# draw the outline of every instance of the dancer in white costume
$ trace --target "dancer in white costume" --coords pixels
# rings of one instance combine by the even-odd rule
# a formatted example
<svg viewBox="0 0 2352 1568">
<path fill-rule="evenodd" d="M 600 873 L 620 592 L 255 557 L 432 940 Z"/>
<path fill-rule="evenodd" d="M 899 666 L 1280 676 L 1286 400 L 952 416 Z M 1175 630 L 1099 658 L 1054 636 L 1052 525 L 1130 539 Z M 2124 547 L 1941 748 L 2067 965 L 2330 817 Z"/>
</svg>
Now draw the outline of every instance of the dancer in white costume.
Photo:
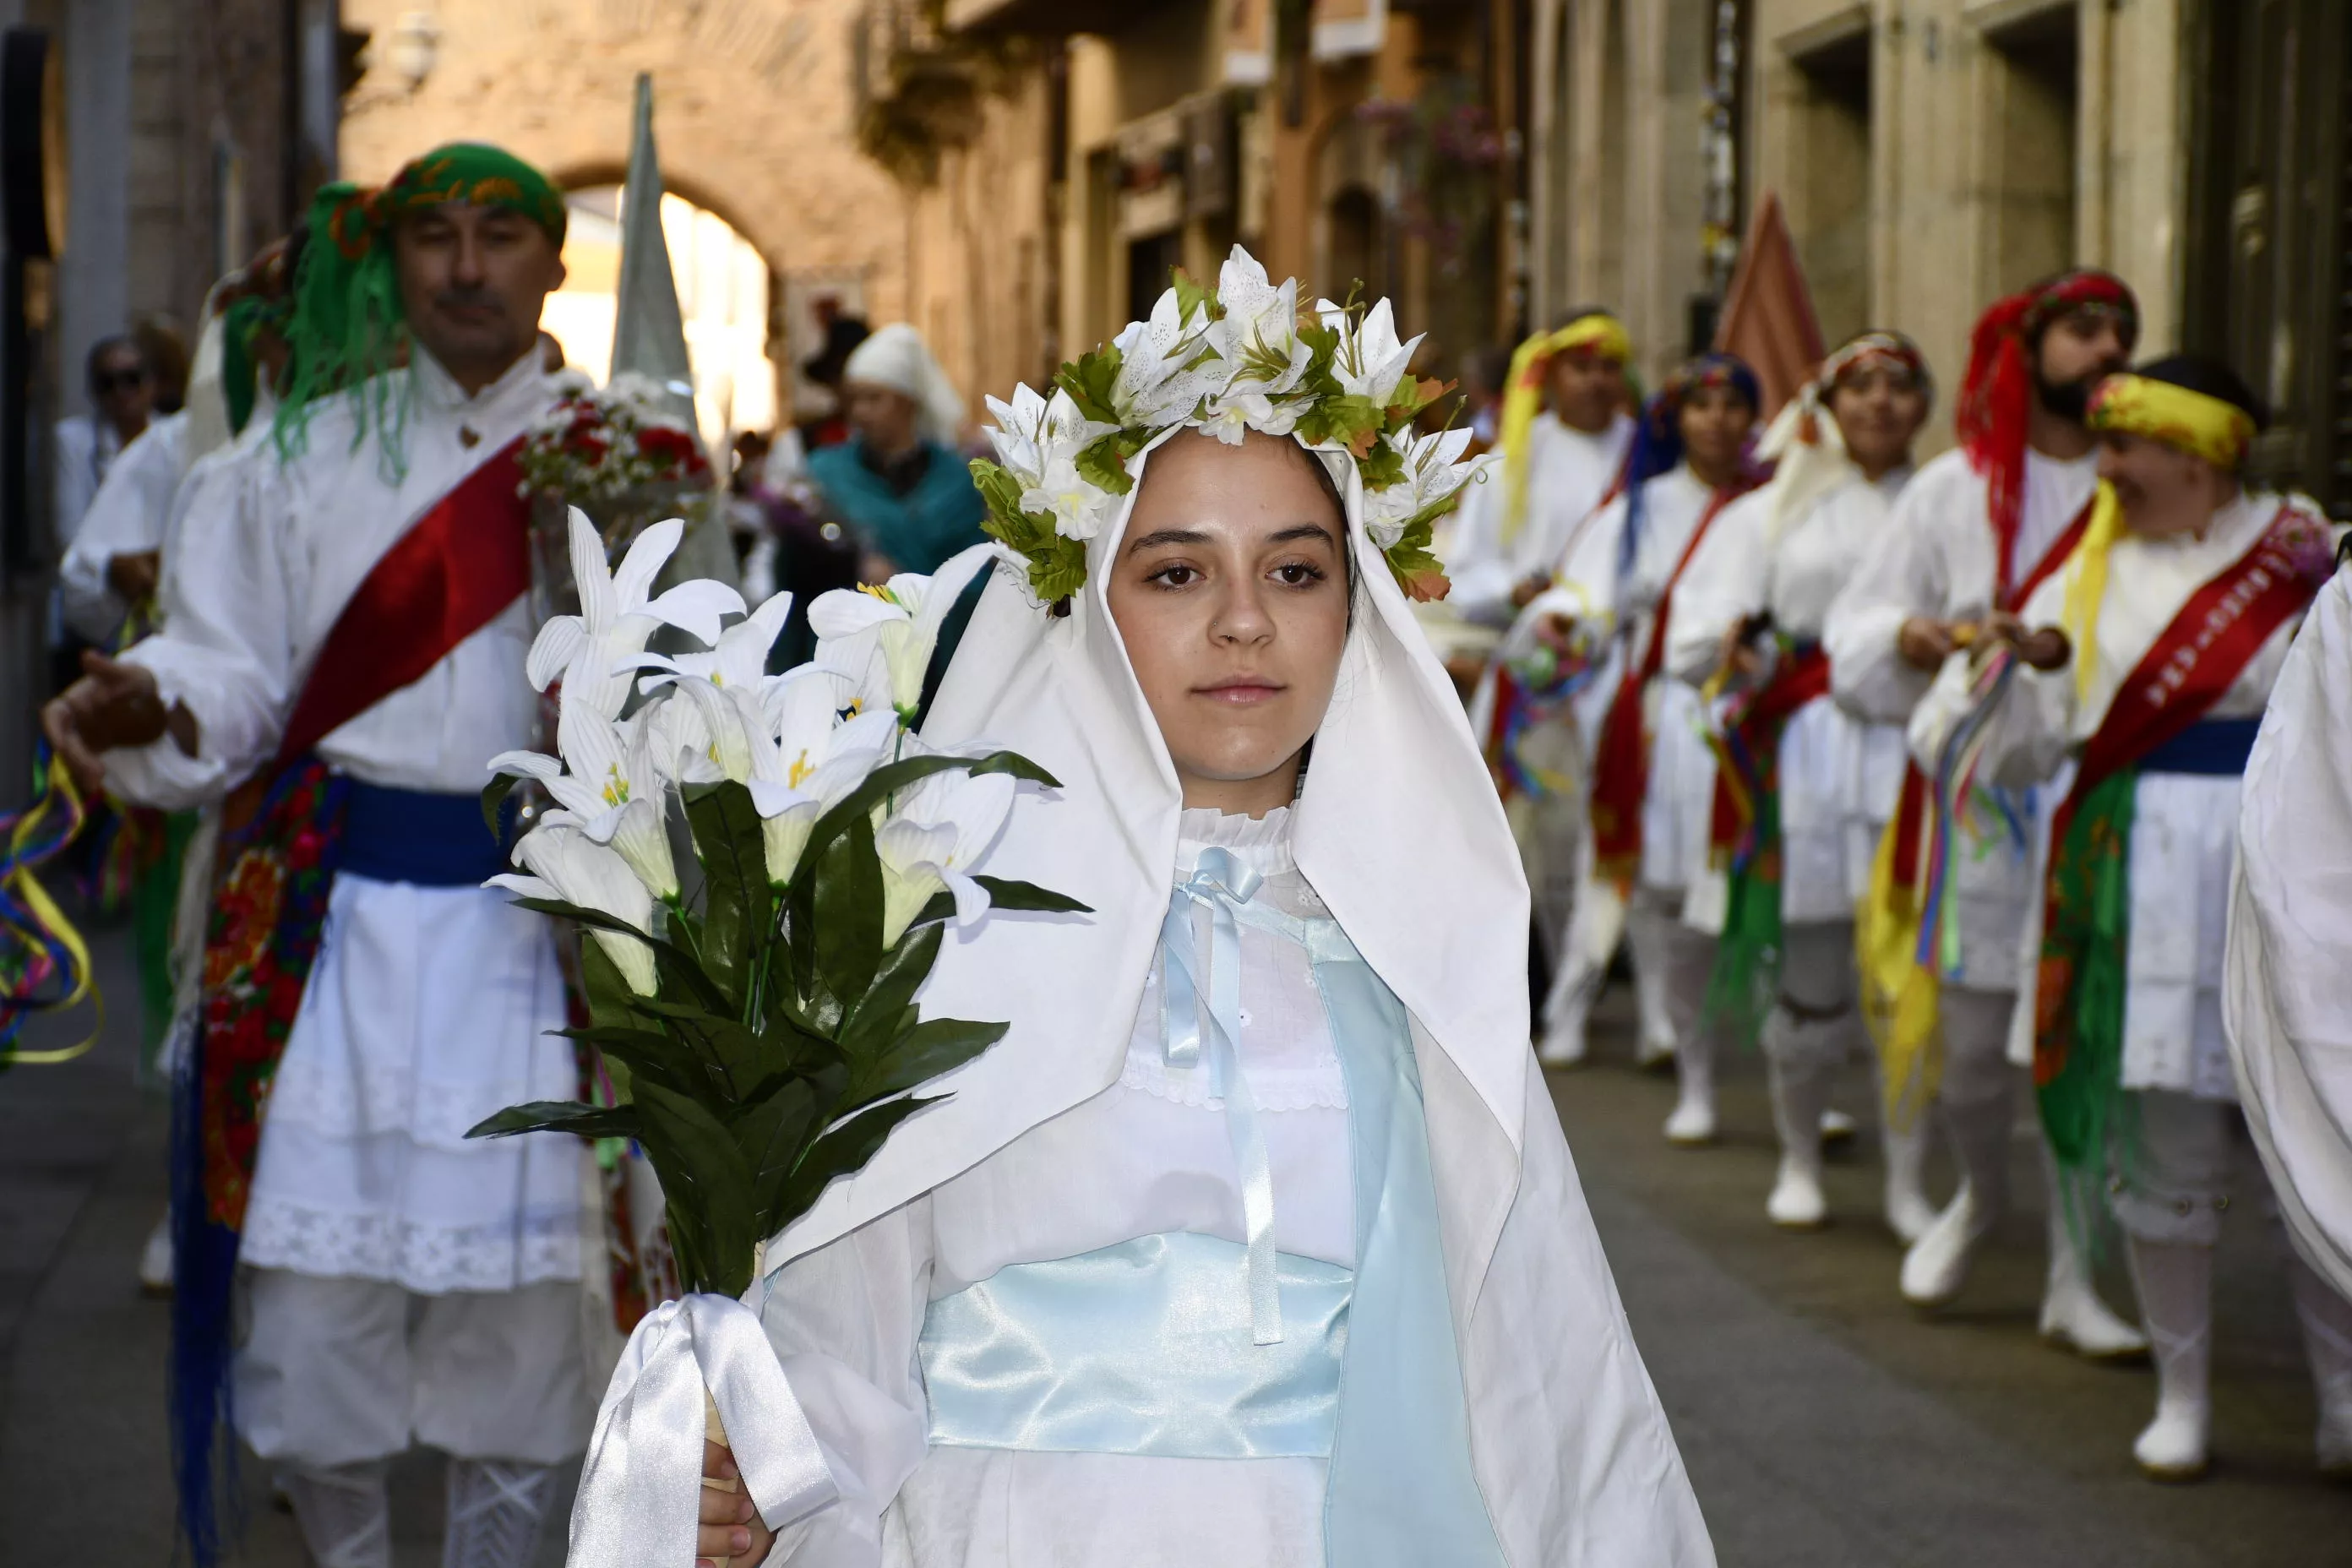
<svg viewBox="0 0 2352 1568">
<path fill-rule="evenodd" d="M 2342 1303 L 2352 1299 L 2352 1051 L 2346 1048 L 2345 1021 L 2352 1018 L 2352 966 L 2344 962 L 2352 925 L 2346 900 L 2352 814 L 2344 791 L 2352 762 L 2352 576 L 2339 568 L 2317 596 L 2274 687 L 2247 769 L 2241 798 L 2238 859 L 2229 921 L 2221 1004 L 2241 1104 L 2304 1268 L 2294 1275 L 2308 1343 L 2325 1352 L 2313 1357 L 2320 1394 L 2319 1461 L 2333 1473 L 2352 1474 L 2352 1317 Z"/>
<path fill-rule="evenodd" d="M 1761 397 L 1752 372 L 1734 356 L 1710 353 L 1671 376 L 1647 406 L 1625 493 L 1602 509 L 1575 543 L 1555 585 L 1525 610 L 1512 642 L 1544 639 L 1563 654 L 1601 660 L 1608 700 L 1592 747 L 1591 853 L 1545 1011 L 1542 1055 L 1549 1063 L 1582 1059 L 1588 1015 L 1622 935 L 1631 946 L 1640 1021 L 1637 1059 L 1644 1063 L 1673 1058 L 1704 1072 L 1710 1045 L 1700 1037 L 1700 1006 L 1713 959 L 1715 936 L 1683 919 L 1692 888 L 1709 879 L 1706 855 L 1715 763 L 1701 731 L 1698 696 L 1664 673 L 1665 614 L 1698 541 L 1757 480 L 1745 454 Z"/>
<path fill-rule="evenodd" d="M 1400 580 L 1434 588 L 1412 556 L 1413 517 L 1459 487 L 1459 437 L 1382 436 L 1410 477 L 1373 491 L 1344 448 L 1265 432 L 1328 427 L 1291 396 L 1308 361 L 1292 298 L 1238 251 L 1220 278 L 1221 320 L 1168 300 L 1129 335 L 1113 412 L 1146 445 L 1127 459 L 1129 496 L 1066 491 L 1081 575 L 999 569 L 946 676 L 925 740 L 1011 745 L 1061 780 L 1052 810 L 1016 815 L 989 862 L 1046 878 L 1096 911 L 1084 919 L 988 920 L 942 953 L 924 1005 L 1011 1020 L 1010 1033 L 767 1252 L 774 1272 L 750 1292 L 843 1496 L 771 1542 L 739 1499 L 709 1499 L 699 1551 L 793 1564 L 1230 1565 L 1495 1563 L 1562 1568 L 1712 1563 L 1706 1530 L 1618 1302 L 1528 1038 L 1522 954 L 1528 896 L 1507 827 L 1451 685 L 1416 629 Z M 1007 467 L 1028 478 L 1103 427 L 1027 395 L 1000 414 Z M 1341 363 L 1383 403 L 1406 363 L 1380 305 Z M 1055 606 L 1039 604 L 1040 579 L 1074 589 Z"/>
<path fill-rule="evenodd" d="M 2207 1464 L 2212 1257 L 2228 1194 L 2233 1084 L 2222 1030 L 2222 934 L 2235 856 L 2242 781 L 2258 722 L 2313 594 L 2333 568 L 2334 531 L 2307 500 L 2246 493 L 2238 477 L 2263 414 L 2237 376 L 2214 363 L 2178 355 L 2102 383 L 2088 413 L 2103 441 L 2097 508 L 2074 558 L 2010 616 L 1988 624 L 1989 648 L 1951 658 L 1911 721 L 1914 757 L 1936 757 L 1954 732 L 1980 725 L 1982 770 L 2012 786 L 2051 780 L 2071 757 L 2074 781 L 2052 816 L 2052 850 L 2042 905 L 2034 1076 L 2051 1142 L 2086 1206 L 2111 1189 L 2158 1366 L 2158 1413 L 2134 1447 L 2142 1468 L 2161 1479 L 2189 1479 Z M 2352 1309 L 2298 1261 L 2296 1296 L 2323 1400 L 2320 1461 L 2338 1468 L 2352 1458 Z M 1979 670 L 2012 650 L 2019 662 L 2004 687 Z"/>
<path fill-rule="evenodd" d="M 1557 331 L 1528 339 L 1514 353 L 1506 382 L 1498 443 L 1503 457 L 1490 480 L 1468 492 L 1439 552 L 1454 587 L 1445 599 L 1419 607 L 1418 617 L 1458 679 L 1475 668 L 1472 721 L 1496 777 L 1534 898 L 1534 940 L 1548 958 L 1562 950 L 1584 857 L 1587 762 L 1604 689 L 1548 700 L 1493 652 L 1520 610 L 1545 589 L 1594 513 L 1622 487 L 1633 435 L 1625 368 L 1633 351 L 1622 326 L 1605 311 L 1580 310 Z"/>
<path fill-rule="evenodd" d="M 1759 1036 L 1769 1061 L 1782 1165 L 1766 1206 L 1775 1224 L 1803 1228 L 1825 1220 L 1820 1124 L 1834 1074 L 1864 1042 L 1856 1013 L 1853 911 L 1865 887 L 1878 833 L 1891 815 L 1905 758 L 1900 727 L 1858 721 L 1833 703 L 1819 635 L 1831 601 L 1886 529 L 1893 502 L 1911 475 L 1910 447 L 1932 401 L 1932 384 L 1917 347 L 1896 333 L 1864 332 L 1837 350 L 1768 430 L 1760 454 L 1778 462 L 1772 481 L 1730 506 L 1692 559 L 1667 630 L 1667 668 L 1703 691 L 1714 685 L 1746 705 L 1735 754 L 1769 747 L 1775 773 L 1757 763 L 1759 792 L 1769 791 L 1772 843 L 1742 847 L 1751 868 L 1735 875 L 1732 904 L 1708 1003 L 1732 1016 L 1727 1032 Z M 1899 1229 L 1925 1223 L 1916 1181 L 1919 1129 L 1887 1131 L 1887 1217 Z M 1713 1076 L 1704 1056 L 1695 1052 L 1665 1132 L 1675 1142 L 1706 1142 L 1717 1131 Z M 1778 904 L 1742 912 L 1749 895 L 1743 877 Z M 1760 918 L 1769 932 L 1756 945 L 1744 936 Z"/>
<path fill-rule="evenodd" d="M 200 1037 L 180 1068 L 174 1158 L 174 1391 L 184 1521 L 200 1563 L 217 1549 L 209 1459 L 224 1412 L 289 1493 L 313 1558 L 331 1568 L 389 1568 L 389 1463 L 416 1442 L 451 1454 L 445 1562 L 452 1568 L 517 1568 L 530 1559 L 559 1463 L 580 1451 L 588 1430 L 580 1303 L 582 1145 L 563 1137 L 467 1143 L 466 1130 L 505 1105 L 576 1088 L 562 980 L 548 922 L 478 885 L 504 863 L 478 808 L 485 763 L 530 739 L 527 519 L 511 448 L 557 396 L 541 369 L 536 327 L 543 295 L 560 283 L 563 205 L 541 174 L 498 149 L 457 144 L 419 158 L 379 193 L 328 186 L 314 208 L 288 335 L 309 389 L 191 487 L 165 579 L 164 631 L 90 672 L 47 711 L 50 738 L 83 781 L 142 804 L 193 808 L 237 789 L 252 823 L 225 843 Z"/>
<path fill-rule="evenodd" d="M 2126 363 L 2137 327 L 2130 291 L 2106 273 L 2069 273 L 1995 302 L 1978 321 L 1956 418 L 1962 446 L 1927 463 L 1904 490 L 1886 534 L 1832 605 L 1822 633 L 1837 701 L 1865 721 L 1904 723 L 1954 645 L 1995 608 L 2011 607 L 2062 563 L 2086 521 L 2096 474 L 2094 441 L 2082 421 L 2092 385 Z M 1927 1035 L 1940 1043 L 1941 1081 L 1919 1086 L 1907 1062 L 1936 1058 L 1922 1041 L 1885 1069 L 1901 1091 L 1939 1106 L 1964 1173 L 1960 1190 L 1906 1255 L 1901 1289 L 1915 1305 L 1947 1304 L 1963 1289 L 1975 1253 L 2005 1210 L 2019 1071 L 2008 1054 L 2020 984 L 2020 944 L 2033 887 L 2030 796 L 1996 801 L 1980 790 L 1961 816 L 1949 894 L 1957 923 L 1957 966 L 1940 976 Z M 2147 1342 L 2099 1302 L 2083 1254 L 2053 1200 L 2048 1227 L 2050 1263 L 2041 1318 L 2042 1334 L 2094 1356 L 2140 1354 Z M 1914 773 L 1892 829 L 1900 851 L 1882 858 L 1906 878 L 1915 865 L 1923 790 Z M 1889 1009 L 1886 984 L 1864 965 L 1865 1014 Z M 1863 924 L 1884 918 L 1891 890 L 1874 884 Z"/>
</svg>

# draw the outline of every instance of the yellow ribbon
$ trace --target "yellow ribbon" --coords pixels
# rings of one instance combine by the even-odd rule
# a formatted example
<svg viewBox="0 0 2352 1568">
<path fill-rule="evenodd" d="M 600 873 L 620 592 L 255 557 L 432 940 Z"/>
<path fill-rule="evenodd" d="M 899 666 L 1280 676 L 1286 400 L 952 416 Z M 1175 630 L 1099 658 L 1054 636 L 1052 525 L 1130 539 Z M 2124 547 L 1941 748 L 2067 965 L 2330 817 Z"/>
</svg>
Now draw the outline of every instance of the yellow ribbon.
<svg viewBox="0 0 2352 1568">
<path fill-rule="evenodd" d="M 1525 521 L 1528 468 L 1531 459 L 1531 433 L 1544 399 L 1544 367 L 1556 353 L 1580 350 L 1621 365 L 1630 361 L 1633 346 L 1622 324 L 1603 311 L 1580 316 L 1551 332 L 1529 338 L 1514 352 L 1507 374 L 1498 439 L 1505 458 L 1505 511 L 1500 537 L 1507 547 L 1514 542 Z"/>
<path fill-rule="evenodd" d="M 2128 374 L 2116 374 L 2102 379 L 2090 404 L 2085 422 L 2094 431 L 2127 433 L 2154 440 L 2233 473 L 2242 465 L 2255 433 L 2254 420 L 2246 411 L 2225 400 L 2181 385 Z"/>
<path fill-rule="evenodd" d="M 1855 934 L 1861 1016 L 1880 1055 L 1885 1114 L 1891 1126 L 1907 1131 L 1936 1092 L 1941 1069 L 1940 982 L 1932 966 L 1917 963 L 1916 953 L 1927 894 L 1921 879 L 1906 889 L 1895 884 L 1896 856 L 1917 853 L 1917 846 L 1899 843 L 1900 812 L 1886 826 L 1874 858 L 1870 889 L 1857 910 Z"/>
<path fill-rule="evenodd" d="M 103 998 L 92 983 L 88 942 L 22 860 L 26 849 L 36 837 L 37 823 L 47 806 L 46 803 L 26 812 L 16 823 L 10 840 L 8 884 L 37 925 L 53 931 L 72 960 L 77 980 L 72 993 L 48 1011 L 65 1011 L 87 998 L 94 1003 L 95 1019 L 89 1034 L 71 1047 L 49 1050 L 0 1052 L 0 1065 L 54 1065 L 70 1061 L 89 1052 L 104 1029 Z M 79 816 L 79 796 L 62 762 L 51 758 L 47 786 L 69 814 Z"/>
<path fill-rule="evenodd" d="M 2113 486 L 2103 480 L 2097 485 L 2091 517 L 2066 566 L 2062 626 L 2070 642 L 2077 704 L 2087 702 L 2095 662 L 2096 634 L 2112 549 L 2125 531 L 2120 501 Z"/>
</svg>

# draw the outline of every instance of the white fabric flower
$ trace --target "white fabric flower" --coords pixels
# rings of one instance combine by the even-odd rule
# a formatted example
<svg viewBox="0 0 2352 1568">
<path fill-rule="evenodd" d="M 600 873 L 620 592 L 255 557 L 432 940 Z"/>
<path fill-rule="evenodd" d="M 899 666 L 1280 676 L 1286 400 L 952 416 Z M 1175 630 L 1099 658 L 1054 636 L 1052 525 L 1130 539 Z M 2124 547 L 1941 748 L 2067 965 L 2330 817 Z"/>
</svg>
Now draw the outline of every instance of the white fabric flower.
<svg viewBox="0 0 2352 1568">
<path fill-rule="evenodd" d="M 905 795 L 898 808 L 877 831 L 876 845 L 884 878 L 884 946 L 893 945 L 933 896 L 944 889 L 954 896 L 956 924 L 968 926 L 989 908 L 989 894 L 970 874 L 1000 834 L 1015 795 L 1016 781 L 1007 773 L 971 774 L 953 770 L 930 775 Z"/>
<path fill-rule="evenodd" d="M 1205 397 L 1214 393 L 1225 378 L 1225 368 L 1216 362 L 1198 366 L 1207 346 L 1210 325 L 1205 308 L 1197 308 L 1188 317 L 1176 289 L 1164 290 L 1148 320 L 1132 322 L 1113 340 L 1122 355 L 1111 402 L 1125 428 L 1157 428 L 1189 419 Z"/>
<path fill-rule="evenodd" d="M 1116 433 L 1119 426 L 1086 418 L 1067 394 L 1057 389 L 1049 399 L 1023 384 L 1010 405 L 992 397 L 986 401 L 997 426 L 989 433 L 1003 467 L 1023 485 L 1022 510 L 1052 516 L 1058 534 L 1083 542 L 1093 538 L 1115 509 L 1116 498 L 1078 474 L 1077 457 L 1099 437 Z"/>
<path fill-rule="evenodd" d="M 838 716 L 852 696 L 852 683 L 842 672 L 809 664 L 794 669 L 771 688 L 766 710 L 778 766 L 774 777 L 754 777 L 749 788 L 762 817 L 766 862 L 772 882 L 789 882 L 817 818 L 857 788 L 875 769 L 888 760 L 899 732 L 896 714 L 887 709 L 868 710 L 843 721 Z"/>
<path fill-rule="evenodd" d="M 607 719 L 617 718 L 629 692 L 630 670 L 656 626 L 669 623 L 708 644 L 718 639 L 722 615 L 745 610 L 740 593 L 716 581 L 699 579 L 678 584 L 657 597 L 648 597 L 653 580 L 678 545 L 685 525 L 675 517 L 647 527 L 631 545 L 617 573 L 608 569 L 603 540 L 584 512 L 574 507 L 569 513 L 571 559 L 582 605 L 581 614 L 551 616 L 535 639 L 526 663 L 532 688 L 543 691 L 559 674 L 564 678 L 566 708 L 576 702 L 589 706 Z"/>
<path fill-rule="evenodd" d="M 650 927 L 653 896 L 619 852 L 593 841 L 568 812 L 551 812 L 516 845 L 513 860 L 530 874 L 500 873 L 484 885 L 500 887 L 525 897 L 557 900 L 608 915 L 641 931 Z M 591 935 L 613 961 L 634 994 L 653 995 L 657 988 L 654 953 L 645 942 L 614 932 L 591 931 Z"/>
<path fill-rule="evenodd" d="M 1422 437 L 1390 437 L 1383 439 L 1403 456 L 1405 479 L 1381 489 L 1367 489 L 1364 498 L 1364 521 L 1367 533 L 1383 552 L 1395 546 L 1411 519 L 1449 496 L 1477 476 L 1487 458 L 1465 464 L 1458 460 L 1475 434 L 1466 426 Z"/>
<path fill-rule="evenodd" d="M 775 640 L 786 625 L 793 597 L 789 592 L 773 595 L 749 615 L 719 633 L 708 652 L 672 656 L 641 655 L 633 662 L 636 668 L 664 672 L 644 678 L 640 689 L 650 691 L 682 676 L 700 677 L 720 687 L 742 686 L 757 691 L 769 678 L 765 668 Z"/>
<path fill-rule="evenodd" d="M 1294 390 L 1313 355 L 1311 348 L 1297 337 L 1297 281 L 1294 279 L 1273 286 L 1261 264 L 1237 244 L 1221 269 L 1218 296 L 1226 314 L 1209 329 L 1209 338 L 1223 363 L 1228 380 L 1223 401 L 1251 394 L 1276 397 Z"/>
<path fill-rule="evenodd" d="M 1365 313 L 1360 324 L 1354 323 L 1341 307 L 1328 300 L 1317 301 L 1316 310 L 1325 325 L 1340 331 L 1340 343 L 1330 368 L 1342 394 L 1367 397 L 1386 407 L 1406 374 L 1423 336 L 1401 343 L 1397 337 L 1391 301 L 1384 298 Z"/>
</svg>

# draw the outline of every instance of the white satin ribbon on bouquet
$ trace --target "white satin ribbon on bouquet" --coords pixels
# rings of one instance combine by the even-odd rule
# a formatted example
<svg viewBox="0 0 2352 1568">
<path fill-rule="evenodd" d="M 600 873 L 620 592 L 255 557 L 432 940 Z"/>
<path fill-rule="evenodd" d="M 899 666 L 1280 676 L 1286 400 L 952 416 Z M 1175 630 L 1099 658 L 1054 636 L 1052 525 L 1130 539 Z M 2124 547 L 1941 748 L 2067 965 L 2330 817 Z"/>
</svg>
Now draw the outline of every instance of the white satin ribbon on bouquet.
<svg viewBox="0 0 2352 1568">
<path fill-rule="evenodd" d="M 836 1499 L 839 1489 L 756 1314 L 731 1297 L 695 1293 L 661 1305 L 641 1321 L 629 1339 L 598 1413 L 571 1521 L 569 1568 L 690 1568 L 696 1558 L 704 1446 L 706 1385 L 720 1415 L 741 1477 L 768 1528 L 778 1531 Z"/>
</svg>

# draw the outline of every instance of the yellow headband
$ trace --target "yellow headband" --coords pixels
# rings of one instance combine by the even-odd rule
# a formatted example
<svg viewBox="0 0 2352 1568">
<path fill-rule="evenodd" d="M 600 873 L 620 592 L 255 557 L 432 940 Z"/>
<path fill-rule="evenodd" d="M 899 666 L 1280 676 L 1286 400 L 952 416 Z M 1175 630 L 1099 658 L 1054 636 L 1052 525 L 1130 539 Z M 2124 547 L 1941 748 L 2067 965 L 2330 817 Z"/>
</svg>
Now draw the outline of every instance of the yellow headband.
<svg viewBox="0 0 2352 1568">
<path fill-rule="evenodd" d="M 1527 479 L 1531 453 L 1530 434 L 1544 395 L 1544 369 L 1553 355 L 1578 350 L 1621 365 L 1631 360 L 1632 346 L 1624 328 L 1613 316 L 1595 311 L 1577 318 L 1556 331 L 1527 339 L 1513 354 L 1506 384 L 1499 438 L 1505 459 L 1505 510 L 1500 537 L 1507 547 L 1515 541 L 1525 517 Z"/>
<path fill-rule="evenodd" d="M 2087 424 L 2093 430 L 2123 432 L 2147 437 L 2233 473 L 2242 466 L 2255 434 L 2254 419 L 2245 411 L 2224 400 L 2180 385 L 2127 374 L 2106 376 L 2096 389 L 2088 410 Z"/>
</svg>

